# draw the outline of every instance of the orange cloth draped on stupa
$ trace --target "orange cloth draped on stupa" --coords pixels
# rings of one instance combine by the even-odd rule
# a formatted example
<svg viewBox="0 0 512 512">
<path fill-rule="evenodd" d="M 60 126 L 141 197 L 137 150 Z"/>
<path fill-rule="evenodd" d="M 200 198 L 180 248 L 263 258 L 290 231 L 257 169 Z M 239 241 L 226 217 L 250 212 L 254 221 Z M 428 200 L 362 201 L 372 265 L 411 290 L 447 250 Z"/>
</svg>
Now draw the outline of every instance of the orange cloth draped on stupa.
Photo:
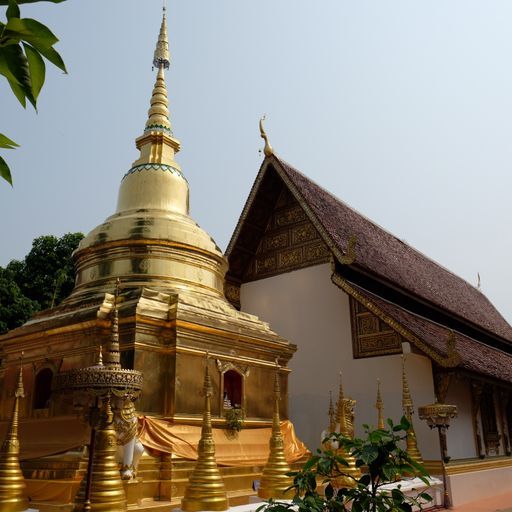
<svg viewBox="0 0 512 512">
<path fill-rule="evenodd" d="M 20 455 L 20 460 L 33 459 L 62 453 L 76 449 L 88 443 L 90 437 L 88 425 L 76 417 L 69 417 L 39 418 L 25 418 L 21 420 L 19 425 Z M 3 439 L 7 430 L 8 422 L 0 422 L 0 439 Z"/>
<path fill-rule="evenodd" d="M 63 417 L 47 419 L 25 419 L 21 421 L 19 434 L 21 449 L 20 459 L 25 460 L 54 455 L 78 448 L 89 442 L 89 430 L 87 425 L 77 417 Z M 174 424 L 168 420 L 142 416 L 139 420 L 140 440 L 149 453 L 154 456 L 167 454 L 192 460 L 197 460 L 197 444 L 201 434 L 201 426 Z M 271 427 L 262 428 L 245 428 L 235 435 L 230 435 L 228 431 L 222 428 L 212 428 L 216 449 L 216 459 L 219 465 L 228 466 L 263 466 L 268 458 Z M 285 454 L 289 463 L 295 462 L 309 453 L 305 445 L 296 436 L 293 425 L 289 420 L 281 421 L 281 429 L 283 434 Z M 0 422 L 0 435 L 5 435 L 7 422 Z"/>
<path fill-rule="evenodd" d="M 171 454 L 174 456 L 193 460 L 197 460 L 197 444 L 201 434 L 201 426 L 174 424 L 164 419 L 159 419 L 145 416 L 139 418 L 139 439 L 151 455 Z M 225 428 L 213 428 L 213 434 L 215 445 L 217 464 L 225 466 L 262 466 L 267 462 L 269 451 L 269 441 L 271 434 L 271 426 L 261 428 L 244 428 L 235 435 L 231 435 Z M 292 463 L 300 459 L 309 453 L 307 447 L 296 436 L 293 425 L 289 420 L 281 421 L 281 429 L 284 440 L 284 451 L 288 462 Z"/>
</svg>

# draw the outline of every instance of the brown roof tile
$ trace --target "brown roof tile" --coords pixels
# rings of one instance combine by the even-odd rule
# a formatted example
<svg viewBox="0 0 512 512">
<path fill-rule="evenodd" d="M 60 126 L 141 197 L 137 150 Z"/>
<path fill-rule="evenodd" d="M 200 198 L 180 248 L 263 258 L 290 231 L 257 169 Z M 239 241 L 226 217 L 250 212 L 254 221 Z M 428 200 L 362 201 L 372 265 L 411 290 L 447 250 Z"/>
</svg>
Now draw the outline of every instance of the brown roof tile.
<svg viewBox="0 0 512 512">
<path fill-rule="evenodd" d="M 503 381 L 512 382 L 512 355 L 483 344 L 472 338 L 455 331 L 455 347 L 461 359 L 458 367 Z M 354 288 L 363 296 L 374 304 L 383 312 L 398 322 L 414 335 L 426 343 L 441 356 L 446 356 L 446 341 L 450 332 L 447 328 L 389 302 L 369 292 L 350 282 L 350 286 Z"/>
<path fill-rule="evenodd" d="M 338 251 L 344 254 L 350 238 L 355 235 L 357 240 L 355 265 L 388 282 L 485 330 L 512 342 L 512 328 L 484 295 L 476 288 L 405 243 L 350 207 L 282 160 L 275 157 L 271 157 L 276 170 L 286 183 L 300 196 L 324 231 L 324 235 Z"/>
</svg>

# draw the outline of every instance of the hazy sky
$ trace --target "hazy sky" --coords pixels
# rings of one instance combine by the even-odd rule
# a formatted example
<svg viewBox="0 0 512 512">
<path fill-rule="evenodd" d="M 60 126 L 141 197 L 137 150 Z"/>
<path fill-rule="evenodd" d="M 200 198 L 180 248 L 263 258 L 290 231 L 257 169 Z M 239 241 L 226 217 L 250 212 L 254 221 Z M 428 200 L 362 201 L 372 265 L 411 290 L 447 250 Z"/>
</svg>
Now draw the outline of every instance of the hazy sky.
<svg viewBox="0 0 512 512">
<path fill-rule="evenodd" d="M 266 0 L 182 0 L 167 3 L 172 61 L 167 80 L 174 133 L 183 145 L 177 158 L 191 185 L 192 216 L 225 249 L 260 165 L 258 119 L 267 112 L 267 131 L 277 154 L 377 223 L 475 285 L 480 271 L 483 290 L 510 322 L 512 318 L 511 284 L 512 154 L 512 1 L 431 0 L 419 1 Z M 62 40 L 57 46 L 69 68 L 68 76 L 51 67 L 39 103 L 39 114 L 20 108 L 4 81 L 0 81 L 0 130 L 23 146 L 17 150 L 2 153 L 12 166 L 15 187 L 0 182 L 0 266 L 27 253 L 35 236 L 90 230 L 114 212 L 120 180 L 137 156 L 133 140 L 142 133 L 155 76 L 150 67 L 161 16 L 161 0 L 69 0 L 62 4 L 21 5 L 22 15 L 46 22 Z"/>
</svg>

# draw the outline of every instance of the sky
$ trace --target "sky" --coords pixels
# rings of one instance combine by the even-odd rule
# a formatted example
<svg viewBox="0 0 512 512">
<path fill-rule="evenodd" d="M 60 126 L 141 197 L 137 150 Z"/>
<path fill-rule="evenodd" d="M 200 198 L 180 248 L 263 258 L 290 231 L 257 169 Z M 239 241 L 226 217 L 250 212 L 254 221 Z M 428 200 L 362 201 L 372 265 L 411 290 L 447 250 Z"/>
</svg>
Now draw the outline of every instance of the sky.
<svg viewBox="0 0 512 512">
<path fill-rule="evenodd" d="M 172 59 L 167 81 L 174 134 L 183 144 L 177 158 L 191 186 L 191 215 L 225 250 L 262 160 L 258 120 L 266 112 L 266 129 L 276 153 L 325 188 L 409 244 L 475 285 L 480 272 L 482 290 L 511 323 L 512 305 L 509 290 L 512 279 L 512 233 L 508 230 L 512 216 L 512 41 L 510 1 L 434 0 L 321 0 L 314 2 L 303 0 L 168 0 L 168 26 Z M 33 17 L 48 25 L 60 39 L 57 47 L 68 67 L 67 75 L 49 65 L 37 115 L 32 108 L 22 109 L 4 81 L 0 80 L 0 130 L 21 145 L 20 149 L 3 152 L 13 171 L 14 188 L 0 182 L 0 266 L 24 257 L 36 236 L 80 231 L 87 233 L 115 211 L 119 182 L 138 155 L 133 140 L 142 133 L 156 72 L 152 72 L 151 63 L 161 18 L 161 0 L 69 0 L 61 4 L 21 5 L 22 17 Z"/>
</svg>

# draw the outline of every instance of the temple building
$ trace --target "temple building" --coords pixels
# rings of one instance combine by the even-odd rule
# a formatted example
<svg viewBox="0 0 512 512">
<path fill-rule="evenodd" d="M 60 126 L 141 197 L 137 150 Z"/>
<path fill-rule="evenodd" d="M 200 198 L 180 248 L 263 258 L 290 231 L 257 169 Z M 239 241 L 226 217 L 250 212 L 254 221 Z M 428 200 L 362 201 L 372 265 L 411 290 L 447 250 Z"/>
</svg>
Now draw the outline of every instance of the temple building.
<svg viewBox="0 0 512 512">
<path fill-rule="evenodd" d="M 264 159 L 227 250 L 229 269 L 226 280 L 226 293 L 235 306 L 265 318 L 275 330 L 297 345 L 297 352 L 290 365 L 289 394 L 290 415 L 299 436 L 312 448 L 320 443 L 319 433 L 325 428 L 329 390 L 337 390 L 337 373 L 341 370 L 345 392 L 355 399 L 356 430 L 361 434 L 363 424 L 377 425 L 375 402 L 377 382 L 380 378 L 385 416 L 398 422 L 402 414 L 402 386 L 401 355 L 405 354 L 405 362 L 412 399 L 416 407 L 437 401 L 457 405 L 459 414 L 448 429 L 447 449 L 451 459 L 446 468 L 449 488 L 455 504 L 497 493 L 506 486 L 512 477 L 511 441 L 512 429 L 512 328 L 479 289 L 469 284 L 380 227 L 322 188 L 275 154 L 267 142 Z M 413 415 L 420 452 L 432 474 L 441 474 L 438 435 Z"/>
</svg>

